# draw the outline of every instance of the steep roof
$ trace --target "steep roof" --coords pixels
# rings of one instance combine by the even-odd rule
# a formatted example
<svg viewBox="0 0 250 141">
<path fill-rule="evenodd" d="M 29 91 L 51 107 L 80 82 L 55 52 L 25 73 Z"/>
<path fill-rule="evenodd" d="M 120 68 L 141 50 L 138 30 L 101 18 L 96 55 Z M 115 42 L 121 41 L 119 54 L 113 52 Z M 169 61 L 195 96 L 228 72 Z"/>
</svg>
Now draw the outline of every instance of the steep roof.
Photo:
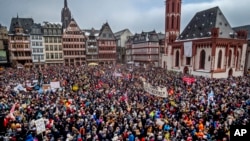
<svg viewBox="0 0 250 141">
<path fill-rule="evenodd" d="M 243 26 L 233 27 L 234 32 L 235 31 L 242 30 L 246 30 L 247 32 L 247 39 L 250 40 L 250 25 L 245 25 Z"/>
<path fill-rule="evenodd" d="M 11 34 L 15 33 L 15 27 L 18 26 L 22 27 L 25 34 L 26 34 L 30 33 L 31 29 L 31 27 L 34 23 L 33 19 L 31 18 L 22 18 L 16 17 L 18 18 L 12 18 L 9 31 L 9 34 Z"/>
<path fill-rule="evenodd" d="M 130 32 L 130 30 L 126 28 L 127 29 L 124 29 L 115 33 L 114 32 L 115 37 L 121 36 L 121 35 L 127 31 Z"/>
<path fill-rule="evenodd" d="M 196 13 L 189 23 L 185 28 L 181 34 L 180 33 L 179 39 L 182 40 L 198 38 L 210 37 L 212 28 L 219 28 L 219 38 L 230 38 L 230 34 L 233 33 L 233 29 L 231 27 L 229 23 L 222 12 L 218 6 L 205 10 L 201 11 Z"/>
<path fill-rule="evenodd" d="M 109 39 L 114 40 L 115 38 L 115 37 L 108 23 L 107 22 L 103 24 L 101 29 L 99 33 L 99 39 L 104 39 L 111 40 Z"/>
</svg>

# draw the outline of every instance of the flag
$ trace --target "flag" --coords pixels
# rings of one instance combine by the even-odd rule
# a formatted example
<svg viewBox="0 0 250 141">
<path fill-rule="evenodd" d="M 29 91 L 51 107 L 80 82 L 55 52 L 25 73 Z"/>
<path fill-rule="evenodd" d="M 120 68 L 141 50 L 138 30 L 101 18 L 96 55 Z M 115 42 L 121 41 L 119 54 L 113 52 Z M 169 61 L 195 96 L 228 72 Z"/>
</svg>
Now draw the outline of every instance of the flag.
<svg viewBox="0 0 250 141">
<path fill-rule="evenodd" d="M 15 110 L 15 108 L 17 104 L 17 101 L 12 107 L 10 111 L 10 114 L 13 114 Z"/>
<path fill-rule="evenodd" d="M 195 83 L 195 78 L 191 77 L 186 77 L 186 76 L 182 78 L 184 82 L 185 82 L 189 85 L 191 85 L 194 81 Z"/>
<path fill-rule="evenodd" d="M 208 107 L 210 105 L 210 101 L 213 101 L 214 97 L 214 91 L 212 89 L 208 95 Z"/>
</svg>

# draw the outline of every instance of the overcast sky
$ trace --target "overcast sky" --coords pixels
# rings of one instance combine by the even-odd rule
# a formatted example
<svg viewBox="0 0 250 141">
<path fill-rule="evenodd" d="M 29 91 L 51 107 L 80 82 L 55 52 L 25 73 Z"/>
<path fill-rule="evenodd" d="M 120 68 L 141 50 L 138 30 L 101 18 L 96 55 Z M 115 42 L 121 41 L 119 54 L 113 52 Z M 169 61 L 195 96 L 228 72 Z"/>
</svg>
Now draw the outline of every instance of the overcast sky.
<svg viewBox="0 0 250 141">
<path fill-rule="evenodd" d="M 164 32 L 165 0 L 68 0 L 68 7 L 70 8 L 72 16 L 77 22 L 81 29 L 89 29 L 93 27 L 96 29 L 100 29 L 103 23 L 108 22 L 111 27 L 113 32 L 116 32 L 121 30 L 127 28 L 133 33 L 139 33 L 142 31 L 148 31 L 155 30 L 158 32 Z M 36 23 L 42 23 L 43 21 L 56 22 L 61 22 L 61 10 L 64 4 L 64 0 L 0 0 L 0 24 L 8 27 L 9 28 L 12 16 L 16 18 L 17 14 L 22 18 L 33 18 Z M 217 6 L 219 6 L 232 27 L 250 24 L 250 14 L 249 10 L 250 0 L 182 0 L 182 7 L 181 30 L 182 31 L 194 15 L 196 12 Z"/>
</svg>

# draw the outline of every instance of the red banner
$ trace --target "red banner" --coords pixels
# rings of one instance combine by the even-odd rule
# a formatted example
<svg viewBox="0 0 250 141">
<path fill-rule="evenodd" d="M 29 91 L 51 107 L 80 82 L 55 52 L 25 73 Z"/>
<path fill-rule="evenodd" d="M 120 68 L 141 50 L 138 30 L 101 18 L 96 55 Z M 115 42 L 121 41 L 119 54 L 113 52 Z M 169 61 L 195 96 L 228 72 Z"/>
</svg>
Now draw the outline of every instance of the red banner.
<svg viewBox="0 0 250 141">
<path fill-rule="evenodd" d="M 181 79 L 184 79 L 182 80 L 188 84 L 191 84 L 197 80 L 193 77 L 189 77 L 185 76 Z"/>
</svg>

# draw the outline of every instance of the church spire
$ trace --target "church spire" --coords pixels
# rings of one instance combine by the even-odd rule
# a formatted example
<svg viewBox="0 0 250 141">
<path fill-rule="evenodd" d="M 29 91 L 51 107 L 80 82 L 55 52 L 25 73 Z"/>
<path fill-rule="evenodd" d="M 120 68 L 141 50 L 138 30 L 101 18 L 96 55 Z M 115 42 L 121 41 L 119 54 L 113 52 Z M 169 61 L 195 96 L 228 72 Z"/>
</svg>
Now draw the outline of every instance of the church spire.
<svg viewBox="0 0 250 141">
<path fill-rule="evenodd" d="M 67 8 L 67 0 L 64 0 L 64 7 Z"/>
</svg>

